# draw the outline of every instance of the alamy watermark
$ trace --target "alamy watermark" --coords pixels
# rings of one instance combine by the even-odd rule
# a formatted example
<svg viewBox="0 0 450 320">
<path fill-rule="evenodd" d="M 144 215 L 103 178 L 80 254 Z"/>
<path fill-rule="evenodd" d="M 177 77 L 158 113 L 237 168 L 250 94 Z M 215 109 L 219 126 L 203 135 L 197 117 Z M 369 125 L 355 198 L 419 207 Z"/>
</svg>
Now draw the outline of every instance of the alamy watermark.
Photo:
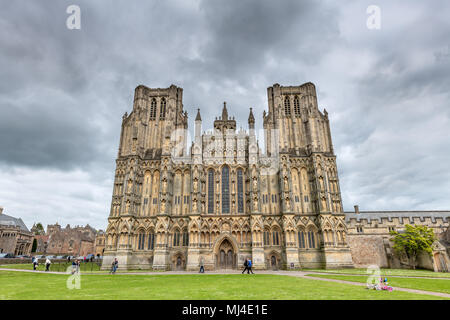
<svg viewBox="0 0 450 320">
<path fill-rule="evenodd" d="M 66 285 L 67 289 L 71 290 L 76 289 L 81 289 L 81 277 L 80 266 L 78 265 L 72 265 L 72 266 L 67 267 L 66 274 L 70 274 L 70 275 L 66 281 Z"/>
<path fill-rule="evenodd" d="M 66 20 L 66 25 L 69 30 L 80 30 L 81 28 L 81 10 L 79 6 L 77 5 L 71 5 L 67 7 L 66 12 L 69 15 Z"/>
<path fill-rule="evenodd" d="M 377 30 L 381 29 L 381 10 L 379 6 L 375 5 L 371 5 L 367 7 L 366 12 L 369 15 L 366 21 L 366 25 L 369 30 Z"/>
</svg>

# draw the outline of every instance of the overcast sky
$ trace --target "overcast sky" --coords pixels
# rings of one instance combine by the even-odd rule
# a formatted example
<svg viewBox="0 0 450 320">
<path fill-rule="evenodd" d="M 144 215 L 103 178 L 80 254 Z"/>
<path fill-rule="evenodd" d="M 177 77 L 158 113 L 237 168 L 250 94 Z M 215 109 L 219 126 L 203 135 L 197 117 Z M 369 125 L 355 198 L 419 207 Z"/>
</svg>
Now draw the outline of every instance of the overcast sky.
<svg viewBox="0 0 450 320">
<path fill-rule="evenodd" d="M 22 218 L 29 227 L 35 222 L 80 225 L 88 223 L 97 228 L 106 228 L 110 205 L 122 114 L 131 111 L 134 89 L 139 83 L 151 87 L 167 87 L 174 84 L 183 88 L 183 104 L 189 115 L 189 125 L 191 130 L 197 107 L 201 109 L 204 129 L 210 128 L 215 116 L 220 115 L 223 101 L 227 101 L 228 112 L 246 129 L 249 106 L 253 107 L 258 129 L 262 127 L 262 112 L 267 109 L 267 88 L 275 83 L 283 85 L 299 85 L 309 81 L 316 84 L 320 109 L 326 108 L 329 113 L 332 135 L 338 166 L 344 209 L 349 212 L 358 203 L 361 210 L 450 210 L 450 4 L 446 1 L 341 1 L 345 6 L 337 6 L 335 1 L 294 0 L 288 1 L 239 0 L 169 1 L 20 1 L 0 0 L 0 203 L 6 214 Z M 67 6 L 77 4 L 81 10 L 81 30 L 69 30 L 66 26 Z M 381 8 L 381 29 L 367 29 L 367 7 L 373 4 Z"/>
</svg>

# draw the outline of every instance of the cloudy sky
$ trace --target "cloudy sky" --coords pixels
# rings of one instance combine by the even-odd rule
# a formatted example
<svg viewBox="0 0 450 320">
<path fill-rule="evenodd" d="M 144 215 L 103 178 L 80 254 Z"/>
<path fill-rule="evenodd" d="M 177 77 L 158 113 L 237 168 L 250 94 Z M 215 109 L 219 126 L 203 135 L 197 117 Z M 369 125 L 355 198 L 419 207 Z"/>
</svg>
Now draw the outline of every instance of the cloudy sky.
<svg viewBox="0 0 450 320">
<path fill-rule="evenodd" d="M 140 84 L 153 87 L 181 86 L 184 90 L 183 102 L 192 128 L 196 109 L 201 108 L 204 129 L 211 126 L 224 101 L 241 126 L 246 127 L 249 107 L 254 107 L 257 127 L 262 127 L 262 113 L 267 107 L 266 88 L 272 84 L 297 85 L 310 81 L 316 84 L 320 108 L 329 112 L 345 211 L 350 211 L 356 203 L 363 210 L 450 210 L 450 4 L 445 1 L 345 1 L 345 6 L 338 6 L 336 1 L 294 0 L 278 1 L 244 0 L 166 1 L 20 1 L 0 0 L 0 204 L 7 214 L 22 218 L 29 227 L 35 222 L 78 225 L 88 223 L 97 228 L 106 228 L 109 211 L 122 114 L 131 111 L 134 88 Z M 81 10 L 81 30 L 71 30 L 66 27 L 67 6 L 77 4 Z M 381 29 L 368 29 L 366 8 L 376 4 L 381 11 Z"/>
</svg>

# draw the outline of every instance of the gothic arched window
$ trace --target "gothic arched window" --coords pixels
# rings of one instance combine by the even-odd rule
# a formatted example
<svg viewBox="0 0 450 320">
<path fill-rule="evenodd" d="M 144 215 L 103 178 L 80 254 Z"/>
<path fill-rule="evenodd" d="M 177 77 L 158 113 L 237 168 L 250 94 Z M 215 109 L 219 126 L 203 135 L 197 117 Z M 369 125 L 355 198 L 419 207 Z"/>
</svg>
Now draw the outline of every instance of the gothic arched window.
<svg viewBox="0 0 450 320">
<path fill-rule="evenodd" d="M 315 232 L 311 231 L 309 231 L 308 234 L 308 238 L 309 248 L 314 248 L 316 247 L 315 240 Z"/>
<path fill-rule="evenodd" d="M 298 96 L 295 96 L 294 99 L 294 110 L 295 116 L 300 116 L 300 105 Z"/>
<path fill-rule="evenodd" d="M 305 238 L 304 231 L 302 230 L 298 232 L 298 238 L 299 248 L 304 248 L 306 247 L 305 242 Z"/>
<path fill-rule="evenodd" d="M 174 247 L 178 247 L 180 244 L 180 234 L 179 230 L 176 230 L 173 235 L 173 245 Z"/>
<path fill-rule="evenodd" d="M 229 178 L 229 170 L 228 166 L 224 166 L 222 169 L 222 213 L 230 213 L 230 205 L 229 201 L 230 199 Z"/>
<path fill-rule="evenodd" d="M 265 246 L 269 246 L 270 244 L 270 232 L 269 230 L 265 230 L 264 233 L 264 244 Z"/>
<path fill-rule="evenodd" d="M 209 169 L 208 172 L 208 213 L 214 213 L 214 171 L 213 169 Z"/>
<path fill-rule="evenodd" d="M 160 119 L 165 119 L 166 109 L 166 102 L 165 98 L 162 98 L 160 105 Z"/>
<path fill-rule="evenodd" d="M 138 236 L 138 250 L 143 250 L 144 248 L 145 238 L 145 234 L 142 232 L 140 232 Z"/>
<path fill-rule="evenodd" d="M 189 235 L 186 229 L 183 232 L 183 246 L 188 246 L 189 244 Z"/>
<path fill-rule="evenodd" d="M 151 102 L 150 115 L 150 119 L 154 120 L 156 117 L 156 100 L 154 97 Z"/>
<path fill-rule="evenodd" d="M 272 234 L 272 244 L 273 246 L 277 246 L 280 245 L 279 238 L 279 232 L 277 231 L 273 231 Z"/>
<path fill-rule="evenodd" d="M 155 235 L 153 232 L 150 232 L 148 235 L 148 250 L 152 250 L 154 249 L 154 245 Z"/>
<path fill-rule="evenodd" d="M 243 173 L 242 169 L 238 169 L 237 172 L 237 184 L 238 202 L 238 213 L 242 213 L 244 212 L 244 208 L 243 189 Z"/>
<path fill-rule="evenodd" d="M 291 111 L 289 98 L 290 97 L 286 96 L 284 102 L 285 114 L 286 116 L 290 116 L 291 115 Z"/>
</svg>

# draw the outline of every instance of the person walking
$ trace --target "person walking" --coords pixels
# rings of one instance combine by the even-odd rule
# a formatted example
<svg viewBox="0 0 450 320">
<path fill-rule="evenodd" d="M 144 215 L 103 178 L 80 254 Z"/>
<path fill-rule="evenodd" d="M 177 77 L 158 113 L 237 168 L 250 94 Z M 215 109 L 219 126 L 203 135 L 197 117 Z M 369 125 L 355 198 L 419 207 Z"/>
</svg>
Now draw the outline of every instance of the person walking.
<svg viewBox="0 0 450 320">
<path fill-rule="evenodd" d="M 199 273 L 204 273 L 204 267 L 203 256 L 200 261 L 200 268 Z"/>
<path fill-rule="evenodd" d="M 252 274 L 254 274 L 252 270 L 252 262 L 250 258 L 248 261 L 248 273 L 247 271 L 248 275 L 251 271 Z"/>
<path fill-rule="evenodd" d="M 77 259 L 76 262 L 76 272 L 79 273 L 80 271 L 80 260 Z"/>
<path fill-rule="evenodd" d="M 49 271 L 50 266 L 51 264 L 51 260 L 48 258 L 47 257 L 45 264 L 46 268 L 45 270 L 46 272 Z"/>
<path fill-rule="evenodd" d="M 116 257 L 112 263 L 112 265 L 111 274 L 115 274 L 116 271 L 118 267 L 118 261 Z"/>
<path fill-rule="evenodd" d="M 243 269 L 242 274 L 244 274 L 247 269 L 248 272 L 248 259 L 245 259 L 244 264 L 244 271 Z"/>
<path fill-rule="evenodd" d="M 38 265 L 38 262 L 36 261 L 38 261 L 36 257 L 33 257 L 32 261 L 33 267 L 33 269 L 35 272 Z"/>
</svg>

